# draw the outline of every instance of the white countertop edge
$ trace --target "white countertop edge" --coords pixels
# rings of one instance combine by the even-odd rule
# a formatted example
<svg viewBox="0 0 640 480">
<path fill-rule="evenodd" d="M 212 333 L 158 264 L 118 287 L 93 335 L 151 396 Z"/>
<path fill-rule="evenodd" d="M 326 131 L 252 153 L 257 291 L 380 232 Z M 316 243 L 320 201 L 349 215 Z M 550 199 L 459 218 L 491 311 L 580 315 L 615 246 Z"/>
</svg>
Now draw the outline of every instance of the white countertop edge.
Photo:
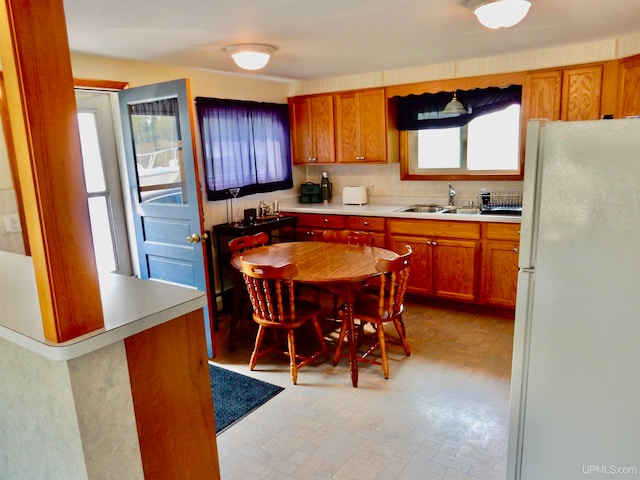
<svg viewBox="0 0 640 480">
<path fill-rule="evenodd" d="M 10 275 L 0 279 L 0 304 L 4 307 L 0 313 L 0 337 L 51 360 L 66 361 L 79 357 L 206 306 L 207 302 L 206 293 L 198 290 L 159 282 L 112 274 L 100 275 L 100 283 L 103 305 L 104 327 L 63 343 L 57 343 L 46 340 L 44 336 L 32 261 L 30 257 L 0 251 L 0 263 Z"/>
<path fill-rule="evenodd" d="M 362 205 L 343 205 L 341 196 L 334 196 L 330 203 L 315 203 L 305 204 L 299 203 L 298 197 L 290 197 L 280 202 L 279 208 L 280 212 L 346 215 L 371 216 L 382 216 L 390 218 L 433 219 L 439 220 L 460 221 L 494 222 L 499 223 L 521 223 L 521 217 L 516 215 L 461 214 L 424 213 L 406 212 L 396 211 L 414 204 L 443 204 L 434 199 L 418 199 L 410 197 L 369 197 L 369 203 Z"/>
<path fill-rule="evenodd" d="M 206 306 L 206 294 L 201 292 L 202 296 L 176 306 L 106 331 L 101 329 L 76 338 L 69 342 L 58 344 L 50 342 L 43 343 L 37 340 L 0 325 L 0 337 L 51 360 L 60 361 L 66 361 L 74 359 L 129 337 Z"/>
</svg>

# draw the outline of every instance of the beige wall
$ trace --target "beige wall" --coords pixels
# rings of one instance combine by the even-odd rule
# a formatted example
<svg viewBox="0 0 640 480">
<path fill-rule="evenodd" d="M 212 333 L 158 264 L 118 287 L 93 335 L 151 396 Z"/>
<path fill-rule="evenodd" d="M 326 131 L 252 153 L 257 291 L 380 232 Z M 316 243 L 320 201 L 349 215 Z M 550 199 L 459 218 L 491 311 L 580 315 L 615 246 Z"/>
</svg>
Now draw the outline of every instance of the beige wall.
<svg viewBox="0 0 640 480">
<path fill-rule="evenodd" d="M 432 80 L 536 69 L 614 59 L 640 53 L 640 32 L 622 37 L 593 42 L 491 57 L 470 59 L 403 69 L 290 83 L 268 80 L 254 74 L 236 75 L 131 62 L 72 54 L 74 77 L 124 81 L 134 86 L 187 77 L 191 79 L 192 95 L 276 102 L 286 102 L 287 96 L 420 82 Z M 276 198 L 297 195 L 300 183 L 308 181 L 319 182 L 322 170 L 329 171 L 337 194 L 345 185 L 364 184 L 371 188 L 370 195 L 399 196 L 426 198 L 446 197 L 446 181 L 399 181 L 399 166 L 395 165 L 361 166 L 336 165 L 328 166 L 294 167 L 294 187 L 291 191 L 245 197 L 235 202 L 236 209 L 257 207 L 261 199 L 271 204 Z M 520 182 L 496 182 L 458 181 L 455 185 L 461 199 L 473 198 L 480 188 L 495 190 L 521 189 Z M 225 202 L 209 202 L 205 201 L 205 222 L 207 226 L 226 221 Z"/>
<path fill-rule="evenodd" d="M 128 82 L 130 86 L 138 86 L 182 78 L 190 78 L 193 96 L 203 96 L 274 102 L 286 102 L 288 96 L 303 94 L 402 84 L 442 79 L 518 71 L 615 59 L 640 53 L 640 32 L 621 37 L 593 42 L 492 57 L 469 59 L 425 66 L 340 77 L 325 78 L 301 82 L 272 81 L 255 74 L 241 75 L 165 66 L 71 53 L 74 77 Z M 329 171 L 336 193 L 340 192 L 343 186 L 365 183 L 373 196 L 400 196 L 437 199 L 446 197 L 446 181 L 400 181 L 398 164 L 386 165 L 342 165 L 294 167 L 294 190 L 241 198 L 235 202 L 236 210 L 258 206 L 261 199 L 271 204 L 277 198 L 297 195 L 300 183 L 308 181 L 319 182 L 322 170 Z M 455 186 L 461 201 L 472 199 L 481 187 L 493 190 L 509 190 L 522 188 L 520 182 L 494 182 L 458 181 Z M 226 210 L 224 202 L 209 202 L 204 200 L 205 223 L 206 227 L 226 221 Z M 205 169 L 200 165 L 201 175 Z M 0 198 L 0 207 L 4 202 Z"/>
<path fill-rule="evenodd" d="M 640 53 L 640 30 L 639 32 L 619 37 L 592 42 L 551 48 L 534 50 L 496 56 L 460 60 L 437 64 L 347 76 L 316 79 L 308 81 L 295 82 L 291 84 L 289 95 L 298 95 L 383 86 L 408 84 L 436 80 L 467 77 L 556 67 L 622 58 Z"/>
<path fill-rule="evenodd" d="M 14 216 L 18 216 L 18 208 L 15 191 L 12 180 L 6 146 L 1 126 L 0 127 L 0 250 L 21 254 L 25 253 L 22 235 L 20 232 L 9 233 L 5 228 L 3 222 L 4 217 L 8 215 Z"/>
<path fill-rule="evenodd" d="M 201 96 L 280 103 L 286 103 L 289 86 L 286 82 L 268 80 L 255 75 L 237 75 L 165 66 L 83 55 L 71 53 L 73 77 L 128 82 L 131 87 L 145 85 L 183 78 L 189 78 L 193 97 Z M 226 221 L 226 209 L 224 201 L 208 202 L 203 187 L 203 203 L 206 228 Z M 257 207 L 261 198 L 272 203 L 282 192 L 276 194 L 245 197 L 233 203 L 237 209 Z M 200 173 L 203 182 L 204 168 L 200 149 L 198 132 L 196 132 Z M 284 195 L 295 195 L 293 190 Z M 294 184 L 299 184 L 299 180 L 295 179 Z"/>
</svg>

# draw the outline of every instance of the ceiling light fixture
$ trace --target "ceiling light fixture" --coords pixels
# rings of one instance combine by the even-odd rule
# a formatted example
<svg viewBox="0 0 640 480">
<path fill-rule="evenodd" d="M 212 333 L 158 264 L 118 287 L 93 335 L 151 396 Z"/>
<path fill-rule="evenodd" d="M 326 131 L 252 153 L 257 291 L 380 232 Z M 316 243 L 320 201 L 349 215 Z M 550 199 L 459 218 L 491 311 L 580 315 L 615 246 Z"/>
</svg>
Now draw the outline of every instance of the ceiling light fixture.
<svg viewBox="0 0 640 480">
<path fill-rule="evenodd" d="M 532 4 L 532 0 L 468 0 L 467 5 L 475 14 L 481 24 L 491 29 L 506 28 L 513 26 L 523 20 Z"/>
<path fill-rule="evenodd" d="M 441 112 L 443 116 L 458 116 L 462 114 L 467 114 L 468 112 L 462 104 L 457 98 L 455 91 L 452 99 Z"/>
<path fill-rule="evenodd" d="M 224 51 L 230 55 L 238 66 L 246 70 L 258 70 L 264 67 L 268 62 L 271 56 L 276 49 L 275 47 L 267 45 L 255 44 L 239 44 L 225 47 Z"/>
</svg>

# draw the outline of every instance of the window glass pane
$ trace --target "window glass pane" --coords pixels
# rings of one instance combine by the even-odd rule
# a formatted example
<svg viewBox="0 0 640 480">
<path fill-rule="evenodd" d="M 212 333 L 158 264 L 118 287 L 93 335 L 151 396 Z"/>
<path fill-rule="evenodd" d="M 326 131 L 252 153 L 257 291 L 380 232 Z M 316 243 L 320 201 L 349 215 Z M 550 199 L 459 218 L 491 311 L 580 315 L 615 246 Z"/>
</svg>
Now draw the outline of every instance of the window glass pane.
<svg viewBox="0 0 640 480">
<path fill-rule="evenodd" d="M 520 105 L 512 105 L 504 110 L 479 117 L 471 121 L 468 126 L 467 153 L 467 169 L 472 170 L 517 170 L 519 162 Z"/>
<path fill-rule="evenodd" d="M 183 177 L 184 167 L 177 98 L 168 99 L 129 106 L 140 195 L 140 202 L 147 203 L 157 203 L 182 204 L 188 201 L 186 193 L 186 184 Z"/>
<path fill-rule="evenodd" d="M 94 249 L 96 260 L 96 264 L 99 271 L 105 271 L 110 272 L 116 270 L 116 264 L 114 248 L 114 243 L 108 211 L 107 204 L 107 200 L 105 196 L 89 197 L 89 209 Z"/>
<path fill-rule="evenodd" d="M 86 188 L 88 193 L 101 192 L 106 191 L 106 185 L 97 131 L 97 126 L 94 113 L 86 112 L 78 113 L 78 121 L 84 170 Z"/>
<path fill-rule="evenodd" d="M 418 168 L 459 168 L 461 165 L 461 127 L 454 127 L 456 128 L 418 130 Z"/>
</svg>

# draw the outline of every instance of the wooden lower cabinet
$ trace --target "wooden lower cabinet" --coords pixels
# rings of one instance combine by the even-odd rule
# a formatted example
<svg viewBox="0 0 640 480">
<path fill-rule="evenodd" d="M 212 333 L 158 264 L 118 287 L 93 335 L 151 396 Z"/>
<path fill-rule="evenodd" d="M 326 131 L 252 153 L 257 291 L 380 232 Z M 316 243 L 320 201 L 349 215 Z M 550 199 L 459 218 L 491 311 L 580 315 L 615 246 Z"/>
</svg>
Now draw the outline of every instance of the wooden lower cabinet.
<svg viewBox="0 0 640 480">
<path fill-rule="evenodd" d="M 483 226 L 483 244 L 481 290 L 481 303 L 488 305 L 511 308 L 515 308 L 517 286 L 519 249 L 519 238 L 520 224 L 498 224 L 488 223 Z"/>
<path fill-rule="evenodd" d="M 347 220 L 347 228 L 351 230 L 358 230 L 362 231 L 373 232 L 375 236 L 374 245 L 383 248 L 386 246 L 386 222 L 385 218 L 381 217 L 355 216 L 349 216 Z"/>
<path fill-rule="evenodd" d="M 342 215 L 305 214 L 290 214 L 298 216 L 297 237 L 298 241 L 315 240 L 320 240 L 322 236 L 322 231 L 329 229 L 337 229 L 341 230 L 347 228 L 347 217 Z"/>
<path fill-rule="evenodd" d="M 455 300 L 473 302 L 477 300 L 477 292 L 478 262 L 480 249 L 478 241 L 431 237 L 409 237 L 392 235 L 392 249 L 399 252 L 404 244 L 409 244 L 413 250 L 411 270 L 407 292 L 420 293 Z"/>
<path fill-rule="evenodd" d="M 318 240 L 323 231 L 329 229 L 347 229 L 371 231 L 376 235 L 375 245 L 402 252 L 404 245 L 409 244 L 413 251 L 411 271 L 408 288 L 410 293 L 504 308 L 515 308 L 517 286 L 520 224 L 442 220 L 393 218 L 358 216 L 288 213 L 298 216 L 297 240 Z"/>
<path fill-rule="evenodd" d="M 345 229 L 366 231 L 375 233 L 375 246 L 382 247 L 386 247 L 386 236 L 385 231 L 386 219 L 382 217 L 335 215 L 311 214 L 302 214 L 288 213 L 288 215 L 296 215 L 298 218 L 297 235 L 297 239 L 301 241 L 321 239 L 323 230 L 341 230 Z"/>
<path fill-rule="evenodd" d="M 409 244 L 413 250 L 411 272 L 407 292 L 425 294 L 458 301 L 473 302 L 478 300 L 479 269 L 480 263 L 480 224 L 475 222 L 466 222 L 427 220 L 390 219 L 389 224 L 391 248 L 395 250 L 401 249 L 404 244 Z"/>
</svg>

